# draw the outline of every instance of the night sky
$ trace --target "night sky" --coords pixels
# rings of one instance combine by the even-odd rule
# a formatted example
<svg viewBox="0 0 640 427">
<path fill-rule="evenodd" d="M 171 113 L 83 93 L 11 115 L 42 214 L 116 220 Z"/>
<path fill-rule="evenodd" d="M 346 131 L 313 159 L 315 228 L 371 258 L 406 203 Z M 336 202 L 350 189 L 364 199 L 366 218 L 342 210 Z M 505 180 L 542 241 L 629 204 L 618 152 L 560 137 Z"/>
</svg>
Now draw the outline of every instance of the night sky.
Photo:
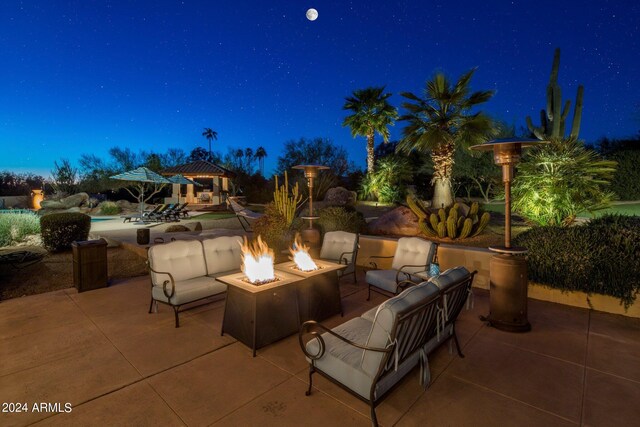
<svg viewBox="0 0 640 427">
<path fill-rule="evenodd" d="M 54 161 L 65 157 L 75 163 L 82 152 L 106 156 L 107 149 L 116 146 L 164 152 L 170 146 L 188 151 L 197 146 L 208 146 L 201 129 L 208 126 L 220 133 L 213 149 L 225 154 L 228 148 L 266 147 L 266 170 L 271 171 L 285 141 L 305 137 L 328 137 L 348 150 L 351 159 L 360 167 L 365 167 L 365 140 L 351 138 L 348 128 L 342 128 L 344 98 L 354 90 L 372 85 L 386 85 L 394 105 L 401 105 L 400 91 L 421 92 L 427 79 L 440 70 L 455 78 L 472 67 L 478 67 L 471 89 L 496 89 L 496 95 L 482 110 L 520 127 L 528 114 L 538 123 L 539 111 L 546 106 L 545 93 L 555 46 L 562 49 L 559 81 L 565 98 L 575 99 L 577 84 L 585 85 L 581 138 L 588 140 L 636 135 L 640 127 L 640 7 L 636 1 L 440 1 L 342 0 L 128 1 L 1 1 L 0 6 L 0 170 L 27 171 L 48 175 Z M 319 18 L 311 23 L 304 15 L 310 6 L 318 10 Z M 392 128 L 392 140 L 401 137 L 402 121 Z"/>
</svg>

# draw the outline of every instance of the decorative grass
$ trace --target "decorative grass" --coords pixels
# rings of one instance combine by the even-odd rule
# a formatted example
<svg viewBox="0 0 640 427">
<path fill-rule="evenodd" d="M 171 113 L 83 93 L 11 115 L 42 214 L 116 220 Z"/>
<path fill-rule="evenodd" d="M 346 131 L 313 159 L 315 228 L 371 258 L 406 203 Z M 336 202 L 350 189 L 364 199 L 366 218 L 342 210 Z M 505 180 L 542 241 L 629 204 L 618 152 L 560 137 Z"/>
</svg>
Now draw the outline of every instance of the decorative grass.
<svg viewBox="0 0 640 427">
<path fill-rule="evenodd" d="M 9 246 L 19 242 L 27 236 L 35 234 L 40 234 L 40 226 L 39 217 L 35 214 L 30 212 L 28 213 L 4 213 L 0 214 L 0 246 Z"/>
</svg>

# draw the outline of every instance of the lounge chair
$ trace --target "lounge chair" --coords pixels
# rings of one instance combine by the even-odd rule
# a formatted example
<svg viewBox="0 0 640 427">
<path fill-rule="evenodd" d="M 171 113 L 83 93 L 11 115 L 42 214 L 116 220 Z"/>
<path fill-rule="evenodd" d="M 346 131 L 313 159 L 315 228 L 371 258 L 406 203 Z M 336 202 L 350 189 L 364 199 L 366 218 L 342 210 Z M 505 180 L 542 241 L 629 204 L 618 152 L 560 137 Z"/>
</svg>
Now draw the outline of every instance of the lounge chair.
<svg viewBox="0 0 640 427">
<path fill-rule="evenodd" d="M 368 295 L 367 300 L 370 300 L 371 289 L 386 296 L 393 296 L 398 294 L 408 286 L 419 283 L 429 278 L 428 272 L 437 250 L 437 244 L 427 240 L 415 237 L 405 237 L 399 239 L 394 256 L 373 256 L 369 259 L 393 258 L 391 269 L 378 269 L 376 262 L 369 262 L 374 269 L 366 272 L 366 281 L 368 285 Z"/>
<path fill-rule="evenodd" d="M 176 204 L 163 204 L 158 211 L 153 212 L 148 215 L 147 217 L 149 221 L 158 222 L 166 221 L 165 220 L 165 213 L 172 208 Z"/>
<path fill-rule="evenodd" d="M 142 221 L 149 220 L 150 216 L 155 214 L 166 205 L 157 205 L 153 208 L 145 211 L 141 214 L 139 212 L 134 214 L 122 215 L 121 218 L 123 218 L 123 223 L 133 221 L 134 219 L 137 221 Z"/>
<path fill-rule="evenodd" d="M 372 424 L 378 426 L 375 408 L 388 394 L 416 365 L 420 366 L 420 384 L 426 389 L 430 382 L 428 355 L 437 347 L 453 338 L 459 356 L 463 357 L 455 330 L 455 322 L 470 293 L 472 283 L 475 272 L 470 273 L 463 267 L 456 267 L 443 273 L 438 277 L 409 288 L 378 306 L 332 329 L 314 321 L 307 321 L 300 327 L 299 342 L 309 364 L 309 385 L 305 395 L 310 396 L 312 389 L 313 374 L 317 372 L 369 404 Z M 305 342 L 308 333 L 312 338 Z"/>
<path fill-rule="evenodd" d="M 264 216 L 264 214 L 259 213 L 252 211 L 241 205 L 233 198 L 229 196 L 228 201 L 230 207 L 231 207 L 239 221 L 242 227 L 245 232 L 251 232 L 251 225 L 249 221 L 253 221 L 260 218 Z"/>
</svg>

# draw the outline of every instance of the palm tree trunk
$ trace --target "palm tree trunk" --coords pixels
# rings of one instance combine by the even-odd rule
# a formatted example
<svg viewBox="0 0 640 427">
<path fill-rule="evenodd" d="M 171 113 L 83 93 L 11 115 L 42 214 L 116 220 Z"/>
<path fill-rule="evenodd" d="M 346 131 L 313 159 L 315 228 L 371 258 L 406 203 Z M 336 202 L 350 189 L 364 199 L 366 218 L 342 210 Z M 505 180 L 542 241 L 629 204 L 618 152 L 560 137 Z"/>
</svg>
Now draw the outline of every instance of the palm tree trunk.
<svg viewBox="0 0 640 427">
<path fill-rule="evenodd" d="M 454 203 L 451 179 L 452 169 L 454 162 L 454 144 L 448 143 L 442 143 L 437 148 L 432 151 L 432 158 L 434 166 L 434 173 L 433 177 L 434 193 L 432 203 L 432 208 L 445 208 L 450 207 Z"/>
<path fill-rule="evenodd" d="M 375 146 L 374 145 L 374 134 L 373 132 L 367 135 L 367 171 L 369 175 L 374 172 L 375 165 L 374 150 Z"/>
</svg>

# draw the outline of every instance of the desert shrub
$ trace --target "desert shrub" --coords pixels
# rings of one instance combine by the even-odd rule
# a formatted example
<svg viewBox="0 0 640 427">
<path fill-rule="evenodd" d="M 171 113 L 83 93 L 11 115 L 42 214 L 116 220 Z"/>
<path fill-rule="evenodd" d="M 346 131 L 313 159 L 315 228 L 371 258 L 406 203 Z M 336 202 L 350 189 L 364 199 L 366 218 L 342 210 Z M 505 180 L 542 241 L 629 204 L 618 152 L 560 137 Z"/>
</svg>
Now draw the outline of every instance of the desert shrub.
<svg viewBox="0 0 640 427">
<path fill-rule="evenodd" d="M 277 253 L 282 250 L 286 249 L 288 245 L 290 237 L 290 228 L 286 223 L 284 216 L 279 211 L 273 202 L 268 204 L 265 210 L 265 215 L 254 222 L 252 225 L 254 237 L 261 236 L 264 241 Z"/>
<path fill-rule="evenodd" d="M 170 225 L 170 226 L 166 228 L 165 232 L 169 233 L 176 232 L 187 232 L 191 230 L 187 227 L 183 225 L 177 224 L 173 224 L 175 225 Z"/>
<path fill-rule="evenodd" d="M 106 201 L 100 204 L 100 213 L 103 215 L 115 215 L 120 213 L 121 211 L 121 207 L 117 204 L 114 202 L 108 201 Z"/>
<path fill-rule="evenodd" d="M 637 167 L 640 163 L 640 150 L 632 150 L 621 150 L 614 153 L 608 158 L 618 163 L 618 168 L 611 182 L 611 190 L 622 200 L 640 200 L 640 168 Z"/>
<path fill-rule="evenodd" d="M 533 281 L 566 291 L 580 291 L 607 295 L 619 298 L 626 308 L 632 304 L 640 287 L 640 217 L 612 215 L 605 215 L 584 225 L 572 227 L 539 227 L 533 228 L 517 236 L 513 243 L 528 248 L 529 277 Z"/>
<path fill-rule="evenodd" d="M 365 229 L 366 225 L 363 215 L 358 212 L 340 207 L 333 206 L 321 209 L 318 213 L 319 219 L 315 222 L 320 228 L 322 233 L 334 231 L 344 231 L 357 233 L 361 232 Z"/>
<path fill-rule="evenodd" d="M 60 251 L 70 248 L 72 242 L 87 240 L 91 225 L 91 220 L 90 216 L 79 213 L 53 213 L 40 217 L 40 224 L 43 243 L 46 249 L 53 252 Z"/>
<path fill-rule="evenodd" d="M 40 225 L 38 216 L 36 214 L 23 212 L 24 213 L 6 213 L 0 214 L 0 246 L 8 246 L 19 242 L 26 236 L 40 233 Z"/>
</svg>

